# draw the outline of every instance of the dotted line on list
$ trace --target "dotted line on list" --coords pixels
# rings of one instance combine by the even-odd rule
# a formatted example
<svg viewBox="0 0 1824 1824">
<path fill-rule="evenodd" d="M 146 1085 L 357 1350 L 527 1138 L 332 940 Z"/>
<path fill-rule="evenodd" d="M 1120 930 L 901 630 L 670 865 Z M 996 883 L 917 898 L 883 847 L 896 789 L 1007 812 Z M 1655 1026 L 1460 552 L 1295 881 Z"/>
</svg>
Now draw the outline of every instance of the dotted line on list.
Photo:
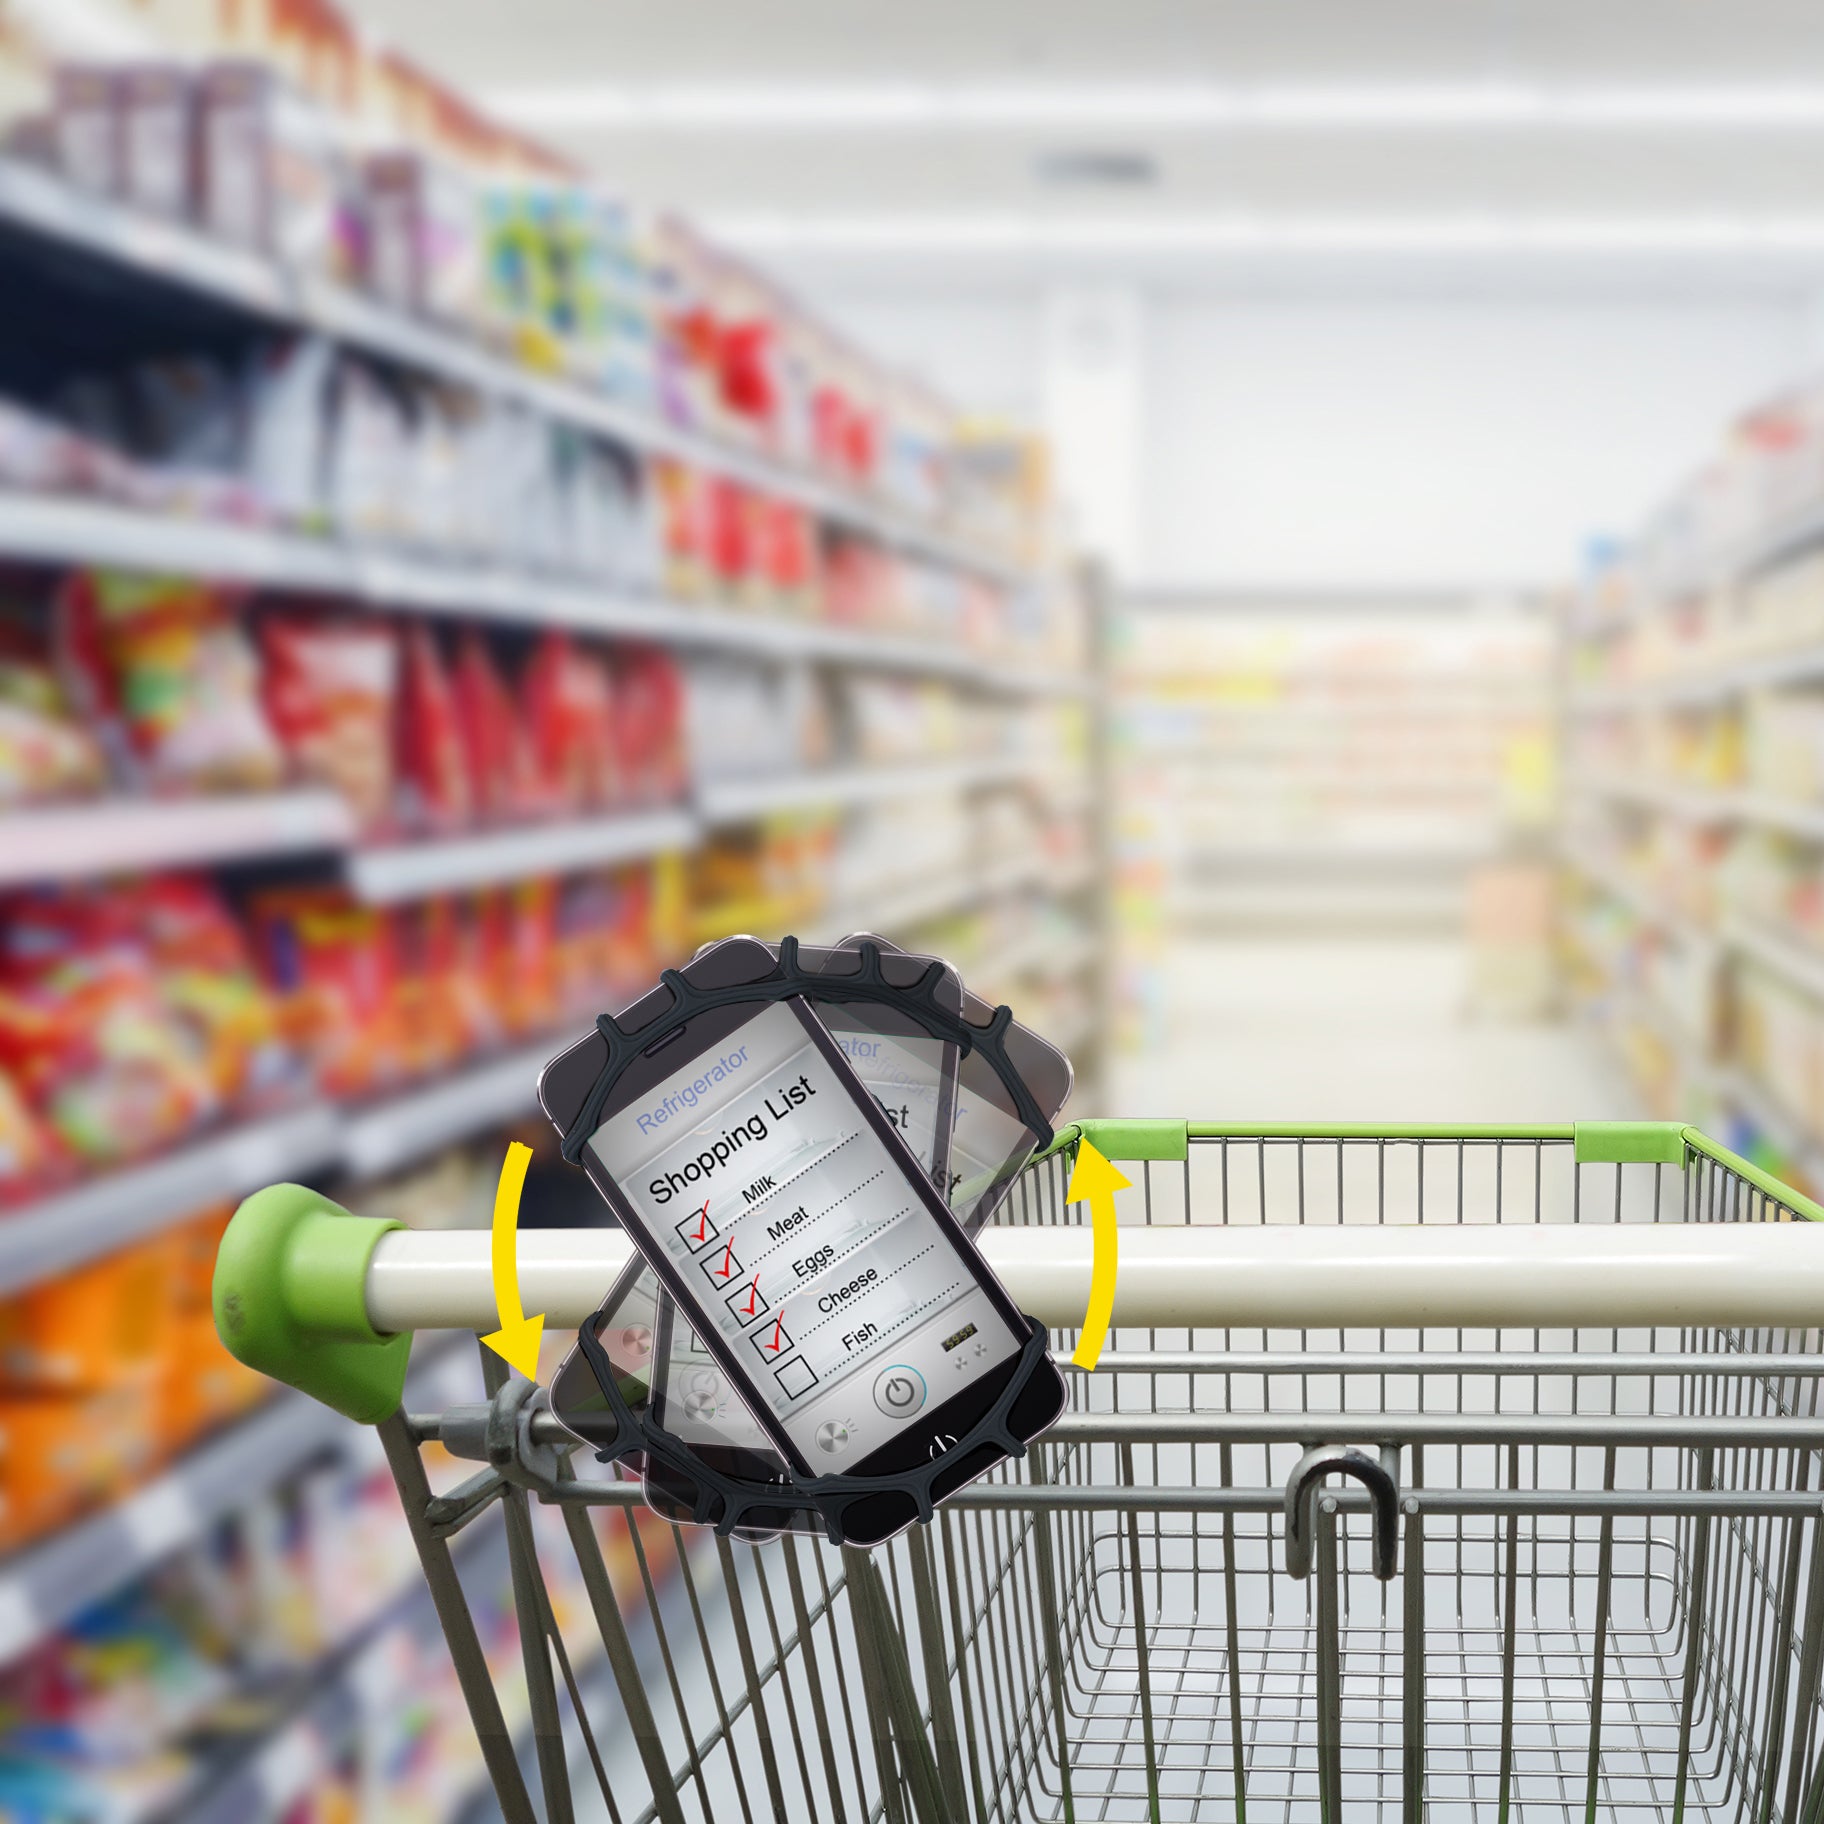
<svg viewBox="0 0 1824 1824">
<path fill-rule="evenodd" d="M 840 1320 L 848 1316 L 853 1307 L 850 1301 L 845 1300 L 837 1310 L 821 1318 L 801 1332 L 801 1340 L 813 1334 L 827 1324 Z M 934 1242 L 911 1257 L 892 1271 L 896 1274 L 908 1271 L 916 1262 L 934 1249 L 938 1244 Z M 891 1282 L 891 1278 L 884 1278 L 878 1290 L 884 1290 Z M 940 1299 L 948 1296 L 949 1292 L 955 1290 L 954 1286 L 935 1296 Z M 837 1264 L 833 1262 L 830 1271 L 834 1271 Z M 863 1300 L 872 1293 L 862 1295 Z M 891 1334 L 890 1330 L 881 1334 Z M 900 1327 L 897 1323 L 892 1328 Z"/>
<path fill-rule="evenodd" d="M 802 1245 L 802 1237 L 797 1227 L 759 1253 L 750 1255 L 750 1264 L 757 1266 L 768 1257 L 782 1249 L 797 1245 Z M 850 1197 L 854 1196 L 877 1179 L 885 1175 L 885 1168 L 838 1198 L 817 1216 L 809 1221 L 816 1221 L 827 1215 Z M 888 1221 L 897 1220 L 898 1215 L 902 1215 L 906 1212 L 902 1210 Z M 749 1212 L 743 1211 L 744 1216 Z M 878 1229 L 872 1233 L 879 1233 Z"/>
<path fill-rule="evenodd" d="M 731 1220 L 739 1219 L 761 1208 L 766 1203 L 783 1192 L 805 1175 L 817 1169 L 859 1135 L 850 1134 L 817 1158 L 809 1162 L 790 1177 L 776 1185 L 762 1196 L 747 1204 L 732 1216 Z"/>
</svg>

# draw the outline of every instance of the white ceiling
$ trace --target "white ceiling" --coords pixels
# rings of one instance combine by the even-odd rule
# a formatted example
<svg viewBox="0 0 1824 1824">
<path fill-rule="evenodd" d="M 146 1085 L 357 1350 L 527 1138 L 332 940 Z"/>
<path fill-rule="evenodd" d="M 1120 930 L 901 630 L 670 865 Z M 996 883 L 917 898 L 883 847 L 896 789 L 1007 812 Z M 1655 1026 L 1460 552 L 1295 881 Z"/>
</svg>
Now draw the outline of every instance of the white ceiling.
<svg viewBox="0 0 1824 1824">
<path fill-rule="evenodd" d="M 456 78 L 476 88 L 590 80 L 877 78 L 1396 78 L 1537 75 L 1567 80 L 1789 80 L 1805 71 L 1824 75 L 1824 10 L 1804 0 L 1221 0 L 927 0 L 901 7 L 856 0 L 691 0 L 668 6 L 633 0 L 358 0 L 357 12 Z"/>
<path fill-rule="evenodd" d="M 1167 262 L 1236 260 L 1236 224 L 1374 235 L 1401 224 L 1520 225 L 1516 260 L 1585 260 L 1588 249 L 1553 248 L 1552 225 L 1611 224 L 1621 240 L 1666 225 L 1675 245 L 1651 254 L 1681 267 L 1726 265 L 1732 274 L 1824 275 L 1824 5 L 1776 0 L 1094 0 L 921 0 L 915 7 L 833 0 L 694 0 L 669 6 L 623 0 L 355 0 L 362 19 L 470 91 L 514 101 L 598 89 L 642 103 L 713 84 L 725 101 L 812 87 L 824 102 L 922 85 L 928 99 L 986 87 L 1106 100 L 1111 87 L 1218 85 L 1224 94 L 1415 91 L 1418 109 L 1500 86 L 1562 96 L 1618 91 L 1670 100 L 1673 119 L 1627 126 L 1476 120 L 1415 124 L 1394 94 L 1391 120 L 1260 125 L 1149 120 L 1145 103 L 1096 118 L 1067 105 L 1048 123 L 742 124 L 724 110 L 712 128 L 566 122 L 537 129 L 626 195 L 687 206 L 789 256 L 794 230 L 908 222 L 930 231 L 910 250 L 815 247 L 816 258 L 870 262 L 942 254 L 1012 262 L 1065 257 L 1018 243 L 969 249 L 943 241 L 984 223 L 1156 224 L 1164 234 L 1216 223 L 1223 250 L 1164 251 Z M 1040 175 L 1046 159 L 1082 153 L 1140 159 L 1154 177 L 1140 185 L 1055 184 Z M 1808 99 L 1800 121 L 1700 118 L 1721 92 L 1793 95 Z M 1795 228 L 1799 244 L 1746 256 L 1727 242 L 1741 224 Z M 1361 261 L 1388 253 L 1343 245 L 1339 257 Z"/>
</svg>

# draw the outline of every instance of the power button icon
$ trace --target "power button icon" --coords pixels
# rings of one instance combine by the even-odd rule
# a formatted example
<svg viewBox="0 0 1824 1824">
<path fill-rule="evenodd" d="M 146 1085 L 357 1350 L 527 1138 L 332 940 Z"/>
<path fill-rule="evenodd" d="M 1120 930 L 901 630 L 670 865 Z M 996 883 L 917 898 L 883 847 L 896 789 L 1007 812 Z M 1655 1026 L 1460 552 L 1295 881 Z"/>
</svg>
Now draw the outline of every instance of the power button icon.
<svg viewBox="0 0 1824 1824">
<path fill-rule="evenodd" d="M 876 1406 L 890 1417 L 903 1418 L 915 1413 L 924 1405 L 927 1395 L 926 1381 L 917 1370 L 904 1364 L 894 1364 L 883 1370 L 876 1379 L 873 1390 Z"/>
</svg>

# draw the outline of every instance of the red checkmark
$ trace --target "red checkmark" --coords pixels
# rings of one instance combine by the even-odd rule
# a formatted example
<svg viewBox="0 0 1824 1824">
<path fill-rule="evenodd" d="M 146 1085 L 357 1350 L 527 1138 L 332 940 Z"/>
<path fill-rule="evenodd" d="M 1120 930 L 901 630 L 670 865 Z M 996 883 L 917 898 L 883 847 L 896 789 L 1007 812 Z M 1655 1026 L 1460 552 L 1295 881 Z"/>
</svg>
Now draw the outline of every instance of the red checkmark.
<svg viewBox="0 0 1824 1824">
<path fill-rule="evenodd" d="M 744 1308 L 744 1314 L 750 1315 L 754 1313 L 756 1307 L 758 1274 L 756 1274 L 750 1286 L 750 1296 Z"/>
<path fill-rule="evenodd" d="M 699 1243 L 706 1238 L 707 1216 L 708 1205 L 707 1201 L 700 1213 L 699 1227 L 693 1239 Z"/>
<path fill-rule="evenodd" d="M 718 1269 L 718 1276 L 726 1278 L 732 1275 L 732 1239 L 725 1249 L 724 1261 Z"/>
<path fill-rule="evenodd" d="M 775 1333 L 773 1338 L 767 1346 L 770 1351 L 777 1352 L 780 1347 L 782 1332 L 782 1319 L 778 1319 L 776 1323 Z"/>
</svg>

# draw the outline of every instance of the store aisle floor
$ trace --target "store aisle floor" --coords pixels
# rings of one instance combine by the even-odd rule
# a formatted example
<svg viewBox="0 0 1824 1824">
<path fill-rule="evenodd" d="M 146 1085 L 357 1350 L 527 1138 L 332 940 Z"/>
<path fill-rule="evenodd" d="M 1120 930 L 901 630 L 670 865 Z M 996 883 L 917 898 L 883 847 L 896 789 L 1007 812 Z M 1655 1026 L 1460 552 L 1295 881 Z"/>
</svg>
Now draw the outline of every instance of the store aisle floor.
<svg viewBox="0 0 1824 1824">
<path fill-rule="evenodd" d="M 1519 1023 L 1474 1014 L 1467 1007 L 1468 961 L 1463 945 L 1446 939 L 1198 940 L 1170 948 L 1164 961 L 1162 1043 L 1117 1061 L 1109 1112 L 1247 1122 L 1525 1123 L 1634 1117 L 1641 1112 L 1620 1071 L 1585 1031 L 1565 1023 Z"/>
</svg>

